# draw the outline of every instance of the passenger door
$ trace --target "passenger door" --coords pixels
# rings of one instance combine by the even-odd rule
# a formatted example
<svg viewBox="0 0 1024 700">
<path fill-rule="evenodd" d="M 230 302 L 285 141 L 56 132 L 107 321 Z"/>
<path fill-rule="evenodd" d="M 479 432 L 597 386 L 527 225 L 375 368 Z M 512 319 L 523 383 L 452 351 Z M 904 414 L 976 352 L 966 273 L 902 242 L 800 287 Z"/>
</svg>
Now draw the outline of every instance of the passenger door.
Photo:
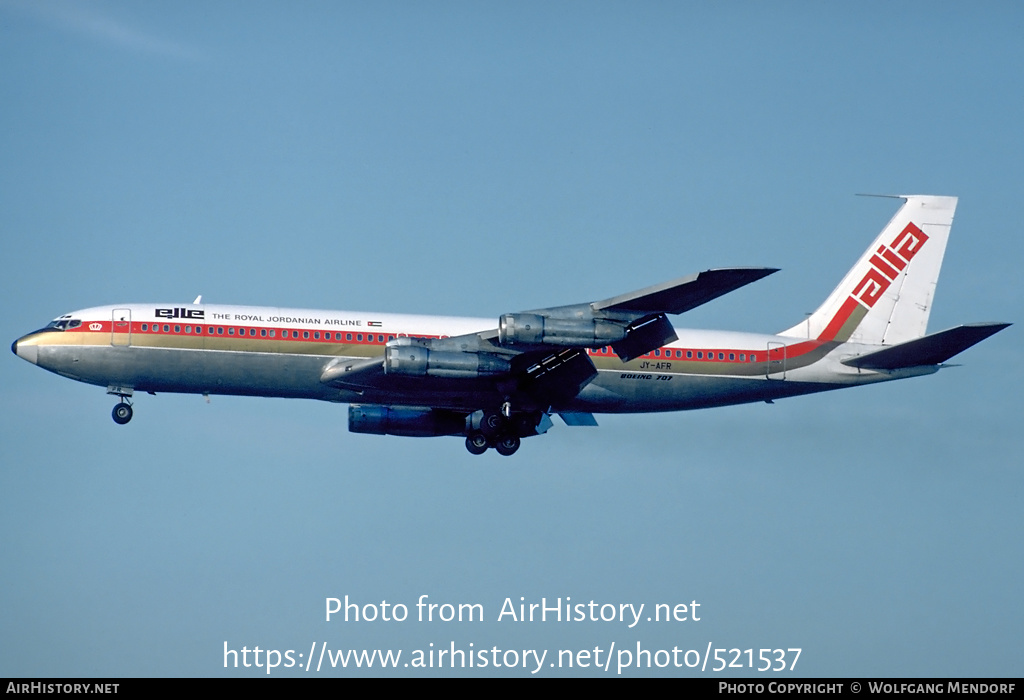
<svg viewBox="0 0 1024 700">
<path fill-rule="evenodd" d="M 131 342 L 131 310 L 126 308 L 121 309 L 114 309 L 112 313 L 111 342 L 111 346 L 130 346 Z"/>
<path fill-rule="evenodd" d="M 766 377 L 771 380 L 784 380 L 786 373 L 786 348 L 785 344 L 778 342 L 767 342 L 767 349 L 768 359 L 767 364 Z"/>
</svg>

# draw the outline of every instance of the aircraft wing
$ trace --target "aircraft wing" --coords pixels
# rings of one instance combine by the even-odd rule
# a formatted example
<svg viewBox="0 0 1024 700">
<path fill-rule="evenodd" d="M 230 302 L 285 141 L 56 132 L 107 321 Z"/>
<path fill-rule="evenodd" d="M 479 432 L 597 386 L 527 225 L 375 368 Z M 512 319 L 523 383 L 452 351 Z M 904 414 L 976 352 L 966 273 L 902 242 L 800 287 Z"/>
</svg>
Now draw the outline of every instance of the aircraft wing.
<svg viewBox="0 0 1024 700">
<path fill-rule="evenodd" d="M 575 343 L 585 347 L 599 347 L 610 345 L 623 362 L 631 360 L 677 339 L 675 332 L 666 315 L 685 312 L 778 271 L 774 268 L 725 268 L 708 270 L 667 282 L 595 302 L 556 307 L 502 316 L 499 322 L 499 341 L 506 346 L 535 343 L 562 344 Z"/>
<path fill-rule="evenodd" d="M 513 396 L 518 403 L 544 408 L 575 397 L 598 373 L 586 350 L 610 345 L 624 363 L 678 338 L 666 315 L 682 313 L 777 271 L 773 268 L 731 268 L 706 271 L 600 301 L 501 315 L 498 328 L 450 338 L 399 337 L 387 343 L 384 355 L 367 359 L 337 359 L 328 363 L 321 374 L 321 382 L 353 391 L 400 396 L 403 404 L 422 401 L 426 405 L 472 406 L 476 402 L 501 402 Z"/>
<path fill-rule="evenodd" d="M 614 297 L 590 305 L 596 310 L 655 313 L 681 314 L 727 293 L 777 272 L 778 268 L 746 268 L 711 269 L 657 285 Z"/>
</svg>

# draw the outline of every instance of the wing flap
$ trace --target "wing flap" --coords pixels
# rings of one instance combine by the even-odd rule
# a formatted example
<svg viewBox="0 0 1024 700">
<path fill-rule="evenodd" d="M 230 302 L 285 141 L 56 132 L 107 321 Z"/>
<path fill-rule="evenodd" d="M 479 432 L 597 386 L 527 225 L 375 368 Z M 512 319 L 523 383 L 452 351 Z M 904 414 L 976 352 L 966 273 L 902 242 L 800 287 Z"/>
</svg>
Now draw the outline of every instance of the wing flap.
<svg viewBox="0 0 1024 700">
<path fill-rule="evenodd" d="M 527 367 L 521 386 L 522 390 L 531 396 L 540 403 L 548 405 L 572 399 L 597 376 L 597 370 L 585 351 L 577 348 L 569 348 L 548 355 Z"/>
<path fill-rule="evenodd" d="M 890 370 L 921 366 L 938 365 L 1007 327 L 1012 324 L 1006 323 L 979 323 L 963 325 L 856 357 L 843 360 L 843 364 L 863 369 Z"/>
<path fill-rule="evenodd" d="M 576 427 L 594 427 L 598 426 L 597 420 L 592 413 L 586 412 L 560 412 L 559 415 L 567 426 Z"/>
<path fill-rule="evenodd" d="M 625 339 L 611 344 L 613 349 L 623 362 L 628 362 L 653 350 L 661 347 L 678 339 L 675 330 L 664 314 L 652 315 L 627 326 Z"/>
</svg>

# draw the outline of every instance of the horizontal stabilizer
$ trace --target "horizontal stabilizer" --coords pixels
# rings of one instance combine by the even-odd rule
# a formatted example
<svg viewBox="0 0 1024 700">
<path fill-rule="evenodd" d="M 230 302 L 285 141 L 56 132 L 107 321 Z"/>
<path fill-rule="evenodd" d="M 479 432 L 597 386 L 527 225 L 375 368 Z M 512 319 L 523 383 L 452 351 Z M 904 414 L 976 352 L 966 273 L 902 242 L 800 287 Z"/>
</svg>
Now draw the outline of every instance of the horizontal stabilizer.
<svg viewBox="0 0 1024 700">
<path fill-rule="evenodd" d="M 567 426 L 579 427 L 584 426 L 594 427 L 598 426 L 596 419 L 592 413 L 580 412 L 560 412 L 559 415 Z"/>
<path fill-rule="evenodd" d="M 864 369 L 888 370 L 940 364 L 1010 325 L 1009 323 L 979 323 L 963 325 L 860 356 L 843 360 L 843 364 Z"/>
<path fill-rule="evenodd" d="M 777 272 L 777 268 L 726 268 L 705 271 L 591 304 L 594 311 L 613 311 L 648 314 L 655 313 L 680 314 L 697 307 L 727 293 Z"/>
</svg>

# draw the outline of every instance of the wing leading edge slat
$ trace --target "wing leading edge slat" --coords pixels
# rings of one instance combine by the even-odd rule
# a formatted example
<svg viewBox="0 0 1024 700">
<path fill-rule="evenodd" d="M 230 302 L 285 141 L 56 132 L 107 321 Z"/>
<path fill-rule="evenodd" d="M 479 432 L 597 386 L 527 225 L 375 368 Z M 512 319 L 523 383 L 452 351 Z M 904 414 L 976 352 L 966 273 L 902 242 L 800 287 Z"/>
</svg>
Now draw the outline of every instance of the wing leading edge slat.
<svg viewBox="0 0 1024 700">
<path fill-rule="evenodd" d="M 777 272 L 777 268 L 734 268 L 712 269 L 590 304 L 594 311 L 601 311 L 652 314 L 660 313 L 681 314 L 725 294 Z"/>
</svg>

